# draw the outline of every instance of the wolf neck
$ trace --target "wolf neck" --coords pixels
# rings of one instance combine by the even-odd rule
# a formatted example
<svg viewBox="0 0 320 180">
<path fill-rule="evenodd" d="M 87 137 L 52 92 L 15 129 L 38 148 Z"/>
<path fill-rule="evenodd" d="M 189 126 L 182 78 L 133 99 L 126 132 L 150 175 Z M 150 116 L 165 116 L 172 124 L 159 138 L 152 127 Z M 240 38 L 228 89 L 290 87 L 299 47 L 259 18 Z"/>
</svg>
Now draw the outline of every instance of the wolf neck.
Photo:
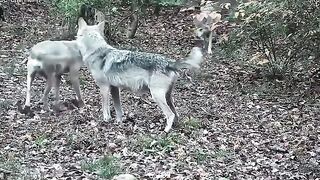
<svg viewBox="0 0 320 180">
<path fill-rule="evenodd" d="M 97 41 L 99 42 L 89 43 L 88 43 L 86 48 L 86 52 L 84 56 L 85 61 L 87 59 L 93 54 L 99 50 L 104 49 L 109 49 L 107 48 L 114 49 L 113 47 L 108 44 L 104 41 Z"/>
<path fill-rule="evenodd" d="M 89 52 L 87 52 L 85 57 L 83 58 L 84 62 L 88 67 L 95 66 L 95 64 L 101 64 L 102 61 L 105 61 L 105 55 L 106 57 L 108 53 L 114 49 L 113 47 L 107 44 L 102 46 L 97 46 Z"/>
</svg>

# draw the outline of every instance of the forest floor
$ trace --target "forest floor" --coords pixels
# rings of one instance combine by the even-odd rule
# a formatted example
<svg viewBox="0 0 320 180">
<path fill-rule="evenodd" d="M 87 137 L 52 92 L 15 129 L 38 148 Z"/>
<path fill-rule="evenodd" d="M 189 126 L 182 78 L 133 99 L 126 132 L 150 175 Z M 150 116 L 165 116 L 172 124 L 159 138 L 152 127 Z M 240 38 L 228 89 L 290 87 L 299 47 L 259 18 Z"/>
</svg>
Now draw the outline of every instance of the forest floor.
<svg viewBox="0 0 320 180">
<path fill-rule="evenodd" d="M 18 105 L 24 103 L 26 91 L 26 65 L 20 64 L 25 58 L 24 49 L 29 48 L 36 43 L 59 35 L 61 19 L 51 14 L 47 6 L 40 4 L 13 4 L 10 11 L 6 15 L 6 22 L 1 22 L 0 30 L 0 117 L 0 179 L 88 179 L 109 178 L 118 173 L 130 173 L 141 179 L 182 179 L 186 180 L 203 179 L 320 179 L 320 99 L 317 93 L 308 93 L 300 86 L 289 91 L 281 86 L 265 80 L 254 78 L 254 73 L 244 69 L 235 62 L 229 61 L 215 55 L 207 56 L 200 71 L 194 74 L 191 80 L 182 73 L 173 93 L 176 107 L 180 117 L 178 127 L 173 128 L 167 137 L 162 135 L 166 120 L 160 110 L 149 96 L 143 96 L 122 90 L 122 103 L 127 119 L 123 124 L 107 123 L 102 121 L 100 92 L 85 67 L 81 71 L 81 89 L 86 105 L 83 109 L 72 108 L 72 99 L 76 98 L 65 77 L 61 89 L 61 100 L 68 108 L 59 114 L 41 111 L 42 106 L 38 102 L 43 93 L 45 81 L 37 77 L 32 87 L 32 108 L 34 116 L 22 114 L 18 110 Z M 115 39 L 117 48 L 159 53 L 177 59 L 186 57 L 194 44 L 192 34 L 192 18 L 187 14 L 174 15 L 173 10 L 163 10 L 158 17 L 147 13 L 141 20 L 141 24 L 134 39 L 126 39 L 123 32 L 119 31 Z M 115 17 L 115 22 L 122 17 Z M 50 96 L 51 105 L 54 97 Z"/>
</svg>

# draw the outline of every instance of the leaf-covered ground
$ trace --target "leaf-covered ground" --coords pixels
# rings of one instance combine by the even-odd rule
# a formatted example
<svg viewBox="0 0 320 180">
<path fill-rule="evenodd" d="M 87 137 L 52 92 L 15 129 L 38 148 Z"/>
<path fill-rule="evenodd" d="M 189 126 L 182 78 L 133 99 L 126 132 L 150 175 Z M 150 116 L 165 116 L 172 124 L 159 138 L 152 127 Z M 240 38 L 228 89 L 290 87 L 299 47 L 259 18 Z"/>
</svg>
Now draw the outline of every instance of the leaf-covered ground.
<svg viewBox="0 0 320 180">
<path fill-rule="evenodd" d="M 61 90 L 61 99 L 67 110 L 59 114 L 41 111 L 41 105 L 37 103 L 42 95 L 45 83 L 41 78 L 37 78 L 32 87 L 32 109 L 36 115 L 32 117 L 20 113 L 17 109 L 19 103 L 24 103 L 26 90 L 26 66 L 19 63 L 25 58 L 23 50 L 42 40 L 49 39 L 59 34 L 59 24 L 61 20 L 49 13 L 49 8 L 40 4 L 12 4 L 6 22 L 1 22 L 0 77 L 0 179 L 86 179 L 109 178 L 118 173 L 130 173 L 141 179 L 315 179 L 320 179 L 320 108 L 318 96 L 297 90 L 287 92 L 267 82 L 259 81 L 249 72 L 234 63 L 223 60 L 215 55 L 207 57 L 200 72 L 194 74 L 192 80 L 182 74 L 176 85 L 174 93 L 175 104 L 180 117 L 178 125 L 166 138 L 163 133 L 165 120 L 160 110 L 148 95 L 141 96 L 127 91 L 122 91 L 122 104 L 127 116 L 124 124 L 107 123 L 100 120 L 102 116 L 99 91 L 85 67 L 82 71 L 81 87 L 86 106 L 81 109 L 74 108 L 71 101 L 75 96 L 65 77 Z M 137 50 L 164 54 L 177 59 L 187 56 L 194 43 L 192 39 L 192 18 L 186 14 L 179 14 L 175 16 L 172 10 L 161 11 L 160 17 L 146 15 L 142 20 L 135 39 L 127 40 L 121 32 L 116 36 L 117 48 Z"/>
</svg>

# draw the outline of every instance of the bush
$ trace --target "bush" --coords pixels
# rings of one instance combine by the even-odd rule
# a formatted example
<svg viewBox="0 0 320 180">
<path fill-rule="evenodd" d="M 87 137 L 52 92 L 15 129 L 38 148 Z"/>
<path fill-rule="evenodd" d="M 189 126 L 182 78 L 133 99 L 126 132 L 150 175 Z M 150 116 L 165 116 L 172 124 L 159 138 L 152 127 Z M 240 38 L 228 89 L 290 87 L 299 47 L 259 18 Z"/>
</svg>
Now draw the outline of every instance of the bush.
<svg viewBox="0 0 320 180">
<path fill-rule="evenodd" d="M 114 176 L 119 174 L 121 170 L 119 159 L 114 157 L 115 156 L 107 155 L 96 161 L 89 161 L 82 163 L 82 169 L 91 172 L 98 174 L 99 176 L 103 178 L 110 179 Z"/>
<path fill-rule="evenodd" d="M 165 6 L 175 6 L 180 5 L 186 0 L 123 0 L 119 1 L 103 0 L 52 0 L 53 4 L 55 8 L 55 11 L 64 16 L 65 20 L 63 24 L 67 24 L 69 32 L 69 35 L 73 35 L 75 31 L 76 24 L 79 14 L 85 14 L 89 17 L 84 17 L 88 24 L 94 24 L 95 9 L 101 11 L 104 15 L 109 17 L 108 21 L 106 25 L 105 32 L 109 40 L 112 35 L 117 29 L 119 24 L 114 26 L 116 28 L 111 28 L 112 25 L 111 18 L 117 11 L 117 7 L 122 5 L 123 6 L 131 6 L 132 14 L 126 18 L 131 20 L 131 22 L 128 28 L 128 33 L 129 32 L 127 36 L 132 38 L 134 35 L 138 26 L 138 14 L 145 11 L 149 6 L 155 5 L 156 7 Z M 82 6 L 83 5 L 87 5 L 88 9 L 84 10 L 88 13 L 80 13 Z M 161 9 L 155 8 L 159 11 Z M 121 21 L 122 24 L 125 21 Z"/>
<path fill-rule="evenodd" d="M 221 46 L 226 55 L 236 55 L 232 52 L 242 52 L 242 58 L 246 59 L 253 56 L 252 60 L 258 60 L 258 62 L 248 61 L 246 62 L 257 67 L 264 68 L 270 77 L 281 79 L 287 77 L 291 77 L 298 72 L 303 73 L 307 72 L 310 67 L 318 66 L 320 54 L 320 18 L 319 3 L 312 0 L 270 0 L 261 2 L 255 1 L 240 4 L 237 11 L 229 19 L 236 22 L 240 19 L 239 26 L 232 31 L 228 41 Z"/>
<path fill-rule="evenodd" d="M 186 2 L 186 0 L 123 0 L 122 3 L 123 4 L 128 4 L 126 5 L 133 3 L 135 3 L 139 5 L 144 7 L 152 5 L 169 6 L 177 6 L 182 4 Z"/>
<path fill-rule="evenodd" d="M 80 11 L 80 7 L 84 4 L 88 5 L 94 8 L 99 9 L 113 9 L 109 7 L 112 5 L 111 4 L 112 1 L 108 0 L 55 0 L 53 1 L 52 1 L 54 6 L 55 6 L 57 11 L 64 16 L 65 20 L 70 26 L 72 28 L 74 27 L 79 16 Z"/>
<path fill-rule="evenodd" d="M 153 0 L 154 4 L 158 4 L 162 6 L 177 6 L 181 5 L 187 1 L 185 0 Z"/>
</svg>

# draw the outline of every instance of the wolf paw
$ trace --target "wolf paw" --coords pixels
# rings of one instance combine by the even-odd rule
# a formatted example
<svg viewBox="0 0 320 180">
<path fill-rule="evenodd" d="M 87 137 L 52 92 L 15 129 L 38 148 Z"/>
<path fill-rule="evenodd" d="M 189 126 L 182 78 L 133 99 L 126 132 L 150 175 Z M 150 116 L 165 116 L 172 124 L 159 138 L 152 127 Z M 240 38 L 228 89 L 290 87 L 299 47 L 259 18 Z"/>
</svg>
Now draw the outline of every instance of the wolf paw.
<svg viewBox="0 0 320 180">
<path fill-rule="evenodd" d="M 169 133 L 169 132 L 171 128 L 171 126 L 166 126 L 164 130 L 165 133 Z"/>
<path fill-rule="evenodd" d="M 78 101 L 78 107 L 81 108 L 85 106 L 85 102 L 84 104 L 83 100 L 79 100 L 81 101 Z"/>
<path fill-rule="evenodd" d="M 122 115 L 123 117 L 122 112 L 120 115 L 116 115 L 116 123 L 122 123 L 123 122 Z"/>
<path fill-rule="evenodd" d="M 19 112 L 26 115 L 30 117 L 34 117 L 35 114 L 34 113 L 31 109 L 31 107 L 26 105 L 23 107 L 22 106 L 20 101 L 17 102 L 18 110 Z"/>
<path fill-rule="evenodd" d="M 84 100 L 80 100 L 72 99 L 71 102 L 75 107 L 79 108 L 83 108 L 85 105 L 86 104 L 82 101 Z"/>
<path fill-rule="evenodd" d="M 53 108 L 54 111 L 57 112 L 61 112 L 62 110 L 59 105 L 54 105 Z"/>
<path fill-rule="evenodd" d="M 106 122 L 110 122 L 111 120 L 111 116 L 105 116 L 107 117 L 103 117 L 103 121 Z"/>
</svg>

